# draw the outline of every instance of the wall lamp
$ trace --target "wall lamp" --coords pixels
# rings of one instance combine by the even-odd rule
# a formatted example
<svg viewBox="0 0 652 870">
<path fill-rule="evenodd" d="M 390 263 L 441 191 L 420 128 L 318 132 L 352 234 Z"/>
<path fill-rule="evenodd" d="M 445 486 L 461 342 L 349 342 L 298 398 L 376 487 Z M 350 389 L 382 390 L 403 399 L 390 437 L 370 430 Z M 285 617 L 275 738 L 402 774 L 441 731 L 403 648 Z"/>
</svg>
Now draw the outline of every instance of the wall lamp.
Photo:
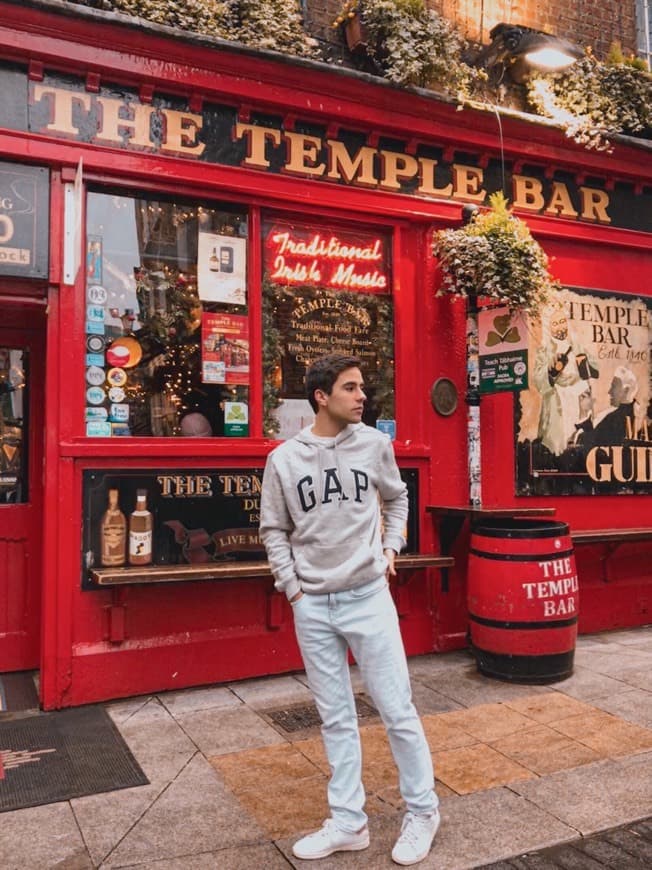
<svg viewBox="0 0 652 870">
<path fill-rule="evenodd" d="M 503 23 L 498 23 L 490 32 L 491 43 L 480 51 L 475 61 L 475 65 L 488 71 L 490 78 L 500 82 L 507 73 L 515 83 L 522 83 L 532 71 L 557 71 L 569 67 L 577 60 L 584 56 L 583 50 L 568 40 L 531 28 Z"/>
</svg>

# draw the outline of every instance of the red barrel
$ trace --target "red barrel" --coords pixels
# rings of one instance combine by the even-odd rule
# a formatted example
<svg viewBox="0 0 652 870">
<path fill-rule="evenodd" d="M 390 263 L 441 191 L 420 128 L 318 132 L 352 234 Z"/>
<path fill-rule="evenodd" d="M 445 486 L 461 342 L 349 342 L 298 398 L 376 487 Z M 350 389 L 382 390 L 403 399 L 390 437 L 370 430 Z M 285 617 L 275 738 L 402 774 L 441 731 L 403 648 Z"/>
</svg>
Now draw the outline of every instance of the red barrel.
<svg viewBox="0 0 652 870">
<path fill-rule="evenodd" d="M 468 606 L 472 649 L 480 672 L 504 680 L 527 683 L 547 683 L 564 679 L 572 674 L 578 619 L 578 580 L 573 549 L 568 526 L 560 522 L 522 519 L 486 520 L 475 527 L 471 536 L 468 571 Z"/>
</svg>

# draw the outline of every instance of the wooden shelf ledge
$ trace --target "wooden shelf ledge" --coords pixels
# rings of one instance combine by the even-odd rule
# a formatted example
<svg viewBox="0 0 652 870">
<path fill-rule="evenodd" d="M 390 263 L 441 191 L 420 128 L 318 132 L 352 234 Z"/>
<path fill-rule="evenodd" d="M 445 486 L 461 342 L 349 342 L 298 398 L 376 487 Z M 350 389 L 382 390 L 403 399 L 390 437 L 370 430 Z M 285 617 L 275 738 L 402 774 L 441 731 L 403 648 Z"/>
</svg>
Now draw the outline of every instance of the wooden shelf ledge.
<svg viewBox="0 0 652 870">
<path fill-rule="evenodd" d="M 603 543 L 652 540 L 652 528 L 610 528 L 606 529 L 582 530 L 571 531 L 571 537 L 574 543 L 580 544 L 585 543 Z"/>
<path fill-rule="evenodd" d="M 226 580 L 262 578 L 271 576 L 268 561 L 251 561 L 247 562 L 225 561 L 198 564 L 110 568 L 90 569 L 90 580 L 98 587 L 118 586 L 136 584 L 154 584 L 174 582 L 186 582 L 198 580 Z M 429 567 L 442 568 L 453 567 L 454 557 L 431 554 L 405 554 L 397 556 L 396 565 L 398 571 L 425 569 Z"/>
<path fill-rule="evenodd" d="M 553 507 L 525 507 L 527 506 L 501 508 L 495 507 L 467 506 L 427 505 L 426 512 L 439 516 L 470 517 L 474 519 L 491 518 L 512 518 L 546 516 L 553 516 L 557 509 Z"/>
</svg>

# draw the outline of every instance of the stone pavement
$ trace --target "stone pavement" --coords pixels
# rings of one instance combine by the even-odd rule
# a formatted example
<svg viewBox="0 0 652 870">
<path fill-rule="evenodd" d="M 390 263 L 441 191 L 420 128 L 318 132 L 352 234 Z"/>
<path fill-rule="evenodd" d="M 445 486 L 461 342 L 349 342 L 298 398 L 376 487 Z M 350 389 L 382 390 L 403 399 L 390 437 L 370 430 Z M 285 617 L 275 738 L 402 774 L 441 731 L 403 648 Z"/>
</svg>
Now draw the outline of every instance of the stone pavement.
<svg viewBox="0 0 652 870">
<path fill-rule="evenodd" d="M 299 834 L 319 826 L 327 814 L 325 792 L 328 773 L 304 673 L 127 699 L 105 705 L 150 781 L 150 785 L 0 814 L 0 867 L 6 870 L 137 868 L 144 870 L 277 870 L 292 868 L 392 868 L 390 851 L 400 825 L 402 806 L 386 738 L 354 667 L 354 686 L 358 694 L 372 845 L 365 852 L 337 854 L 321 861 L 303 862 L 292 857 L 291 846 Z M 425 870 L 463 870 L 477 867 L 588 870 L 652 867 L 652 626 L 578 638 L 574 676 L 548 687 L 513 685 L 480 676 L 466 651 L 410 659 L 414 694 L 433 753 L 443 822 L 432 852 L 420 866 Z"/>
</svg>

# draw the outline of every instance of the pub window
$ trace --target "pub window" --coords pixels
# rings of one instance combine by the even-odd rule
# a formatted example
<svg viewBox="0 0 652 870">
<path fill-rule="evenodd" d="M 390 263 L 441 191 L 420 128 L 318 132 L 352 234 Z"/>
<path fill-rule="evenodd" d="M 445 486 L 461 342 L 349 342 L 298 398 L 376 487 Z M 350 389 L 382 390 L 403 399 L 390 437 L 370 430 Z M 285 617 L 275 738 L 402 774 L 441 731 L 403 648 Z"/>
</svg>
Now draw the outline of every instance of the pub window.
<svg viewBox="0 0 652 870">
<path fill-rule="evenodd" d="M 248 434 L 249 362 L 248 306 L 246 276 L 247 244 L 247 216 L 244 210 L 221 204 L 101 191 L 90 191 L 87 198 L 86 273 L 85 427 L 88 436 L 211 436 Z"/>
<path fill-rule="evenodd" d="M 652 4 L 647 0 L 637 0 L 636 6 L 637 28 L 637 41 L 638 55 L 646 60 L 649 68 L 652 68 Z"/>
<path fill-rule="evenodd" d="M 306 223 L 268 216 L 263 222 L 263 323 L 264 431 L 266 436 L 282 439 L 291 437 L 312 421 L 314 415 L 305 397 L 304 378 L 306 367 L 322 354 L 340 352 L 357 356 L 363 365 L 367 397 L 364 420 L 368 425 L 383 427 L 383 420 L 391 427 L 394 419 L 394 362 L 393 305 L 389 256 L 390 235 L 356 228 Z"/>
</svg>

